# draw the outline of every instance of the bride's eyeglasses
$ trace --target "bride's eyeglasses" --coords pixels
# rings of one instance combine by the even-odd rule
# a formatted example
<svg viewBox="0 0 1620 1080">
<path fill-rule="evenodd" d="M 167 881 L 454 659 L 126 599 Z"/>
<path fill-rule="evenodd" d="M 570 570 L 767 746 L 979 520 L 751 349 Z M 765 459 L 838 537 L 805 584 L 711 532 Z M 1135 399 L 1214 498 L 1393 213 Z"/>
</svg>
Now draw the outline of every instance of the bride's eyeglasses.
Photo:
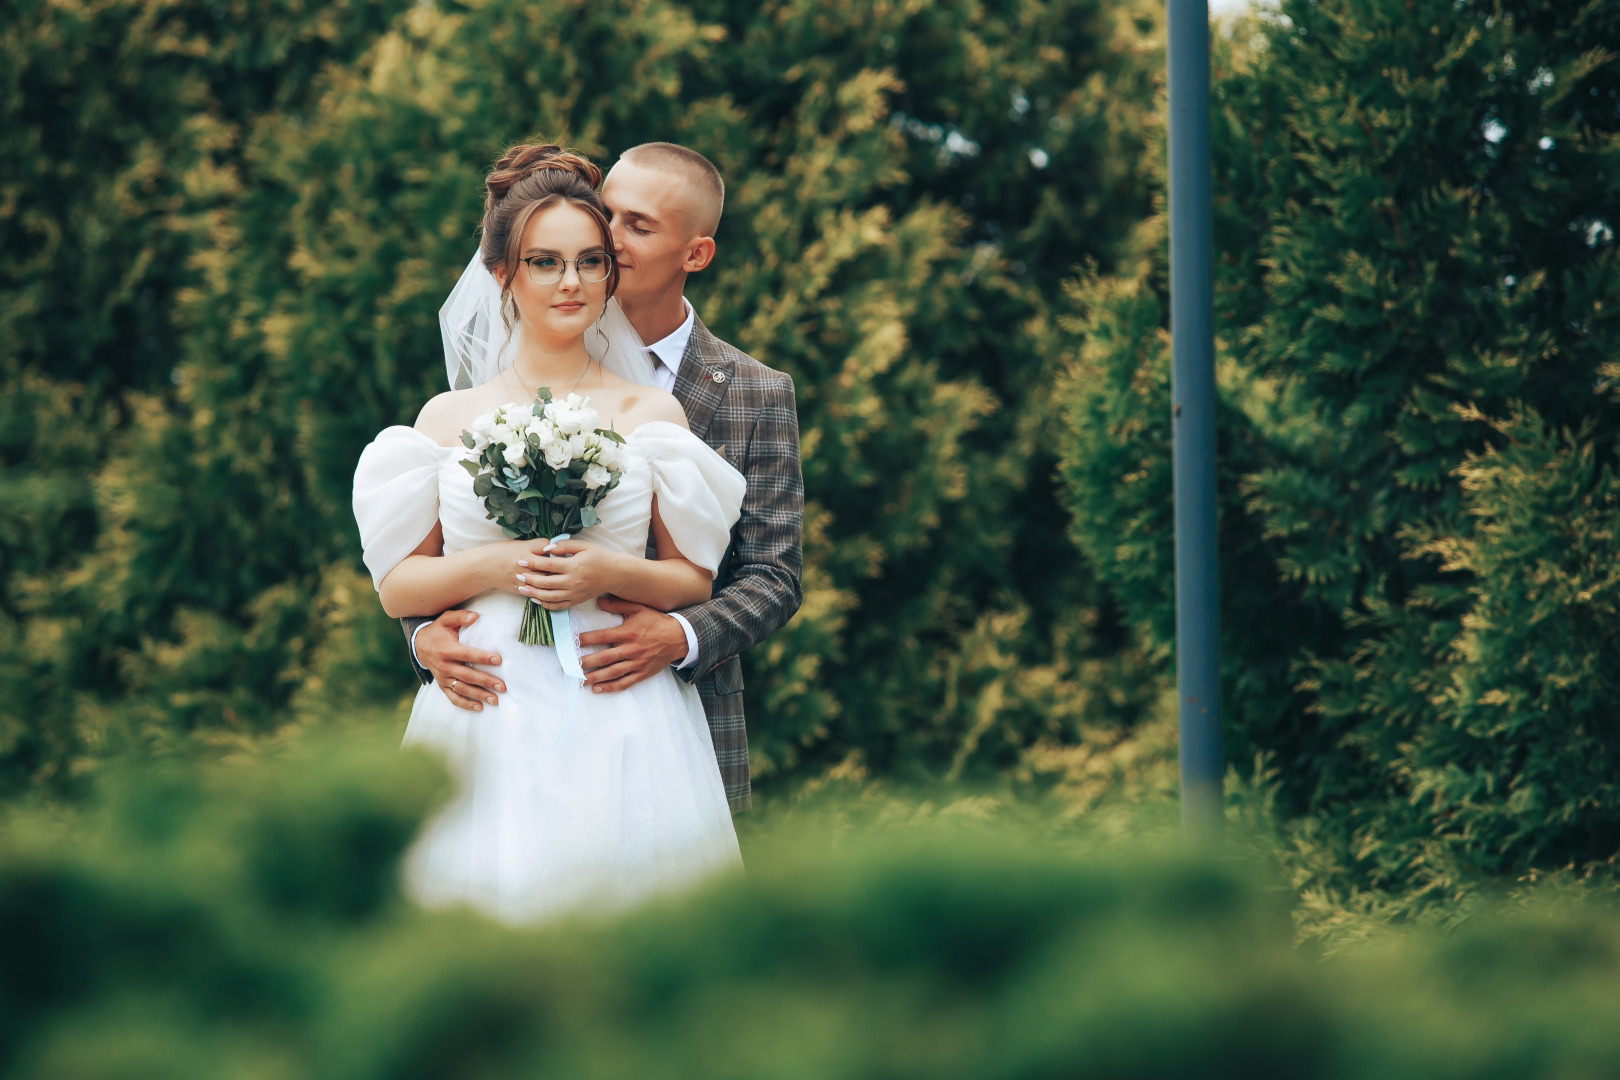
<svg viewBox="0 0 1620 1080">
<path fill-rule="evenodd" d="M 538 255 L 520 260 L 527 265 L 529 279 L 536 285 L 548 285 L 558 283 L 565 274 L 567 266 L 572 263 L 581 281 L 591 283 L 603 281 L 609 276 L 612 265 L 612 256 L 605 252 L 593 252 L 580 255 L 576 260 L 568 260 L 555 255 Z"/>
</svg>

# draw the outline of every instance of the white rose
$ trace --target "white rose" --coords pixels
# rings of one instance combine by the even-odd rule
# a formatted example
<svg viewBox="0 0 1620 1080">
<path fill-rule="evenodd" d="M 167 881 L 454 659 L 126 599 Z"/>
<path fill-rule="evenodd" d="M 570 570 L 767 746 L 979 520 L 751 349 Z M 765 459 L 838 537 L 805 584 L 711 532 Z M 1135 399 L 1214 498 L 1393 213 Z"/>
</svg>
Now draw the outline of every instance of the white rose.
<svg viewBox="0 0 1620 1080">
<path fill-rule="evenodd" d="M 558 439 L 544 448 L 543 452 L 546 464 L 555 470 L 561 470 L 567 467 L 572 458 L 570 448 L 565 440 Z"/>
<path fill-rule="evenodd" d="M 504 458 L 508 465 L 514 467 L 520 467 L 525 463 L 527 446 L 522 442 L 518 441 L 507 445 L 504 451 Z"/>
<path fill-rule="evenodd" d="M 577 394 L 570 394 L 566 399 L 549 403 L 545 410 L 547 418 L 551 420 L 562 434 L 570 436 L 594 430 L 599 420 L 599 414 L 589 406 L 589 400 Z"/>
<path fill-rule="evenodd" d="M 556 442 L 558 437 L 554 426 L 543 418 L 537 417 L 532 419 L 526 430 L 526 434 L 535 438 L 543 450 Z"/>
<path fill-rule="evenodd" d="M 571 413 L 564 400 L 554 400 L 545 405 L 543 410 L 545 418 L 558 427 L 558 429 L 566 433 L 567 429 L 565 423 Z"/>
<path fill-rule="evenodd" d="M 610 482 L 611 476 L 607 469 L 598 464 L 591 464 L 583 474 L 583 479 L 588 489 L 597 489 Z"/>
</svg>

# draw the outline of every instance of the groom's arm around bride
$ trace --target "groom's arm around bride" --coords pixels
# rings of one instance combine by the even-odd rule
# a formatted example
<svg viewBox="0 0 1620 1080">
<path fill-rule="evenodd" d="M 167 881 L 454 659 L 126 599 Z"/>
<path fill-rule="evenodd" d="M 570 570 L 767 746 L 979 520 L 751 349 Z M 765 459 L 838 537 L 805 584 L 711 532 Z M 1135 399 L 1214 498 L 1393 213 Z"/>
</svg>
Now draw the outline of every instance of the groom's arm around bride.
<svg viewBox="0 0 1620 1080">
<path fill-rule="evenodd" d="M 711 164 L 695 152 L 660 142 L 628 150 L 606 177 L 602 195 L 610 212 L 620 279 L 616 296 L 653 356 L 664 387 L 679 400 L 693 433 L 727 457 L 745 476 L 749 487 L 710 601 L 669 614 L 608 598 L 599 605 L 626 617 L 623 626 L 582 636 L 582 644 L 602 649 L 584 658 L 588 682 L 596 693 L 619 691 L 670 665 L 700 690 L 728 799 L 734 810 L 748 806 L 750 795 L 740 653 L 768 637 L 790 619 L 801 603 L 803 493 L 794 389 L 791 378 L 760 363 L 711 334 L 683 297 L 685 278 L 710 264 L 723 201 L 724 185 Z M 406 632 L 413 637 L 413 661 L 423 682 L 436 681 L 455 704 L 475 710 L 504 690 L 496 674 L 467 665 L 490 665 L 492 657 L 460 645 L 456 633 L 477 616 L 453 610 L 430 623 L 406 619 Z"/>
</svg>

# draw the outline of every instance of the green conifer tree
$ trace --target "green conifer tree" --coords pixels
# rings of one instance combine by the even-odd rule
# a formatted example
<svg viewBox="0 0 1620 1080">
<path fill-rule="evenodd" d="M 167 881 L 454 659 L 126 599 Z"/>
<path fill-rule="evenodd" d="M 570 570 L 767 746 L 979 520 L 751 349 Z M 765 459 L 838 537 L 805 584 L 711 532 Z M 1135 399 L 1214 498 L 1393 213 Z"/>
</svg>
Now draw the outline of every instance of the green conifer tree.
<svg viewBox="0 0 1620 1080">
<path fill-rule="evenodd" d="M 1620 282 L 1612 223 L 1620 219 L 1620 79 L 1610 61 L 1620 43 L 1620 4 L 1546 5 L 1395 1 L 1291 3 L 1225 51 L 1216 107 L 1225 692 L 1236 759 L 1269 752 L 1291 808 L 1354 881 L 1442 896 L 1472 875 L 1611 860 L 1620 848 L 1619 753 L 1605 701 L 1615 678 L 1612 576 L 1615 548 L 1613 358 L 1620 335 L 1612 299 Z M 1068 393 L 1072 433 L 1066 470 L 1079 539 L 1150 642 L 1169 649 L 1167 393 L 1160 256 L 1132 278 L 1089 280 L 1077 291 L 1086 346 Z"/>
</svg>

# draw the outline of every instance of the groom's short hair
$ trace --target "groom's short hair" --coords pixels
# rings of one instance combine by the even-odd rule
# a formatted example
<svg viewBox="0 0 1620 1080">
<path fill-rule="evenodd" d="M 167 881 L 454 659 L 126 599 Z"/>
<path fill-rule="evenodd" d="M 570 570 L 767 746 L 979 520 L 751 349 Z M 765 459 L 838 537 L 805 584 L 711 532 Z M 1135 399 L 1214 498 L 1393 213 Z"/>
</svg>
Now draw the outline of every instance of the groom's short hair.
<svg viewBox="0 0 1620 1080">
<path fill-rule="evenodd" d="M 693 236 L 712 236 L 718 227 L 724 204 L 724 183 L 717 168 L 703 155 L 686 147 L 666 142 L 653 142 L 631 147 L 620 158 L 640 166 L 667 172 L 687 180 L 695 195 L 687 207 L 688 223 L 693 229 Z"/>
</svg>

